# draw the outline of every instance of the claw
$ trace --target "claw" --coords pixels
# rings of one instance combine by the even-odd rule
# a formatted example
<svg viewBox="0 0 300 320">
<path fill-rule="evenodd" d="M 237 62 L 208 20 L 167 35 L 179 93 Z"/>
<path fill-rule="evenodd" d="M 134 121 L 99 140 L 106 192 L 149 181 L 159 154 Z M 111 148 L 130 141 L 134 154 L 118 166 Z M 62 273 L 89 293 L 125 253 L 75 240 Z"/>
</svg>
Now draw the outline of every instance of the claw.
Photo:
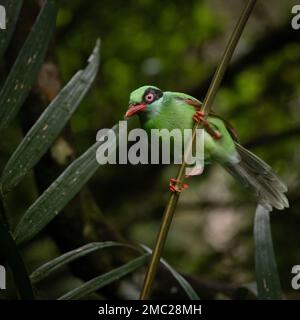
<svg viewBox="0 0 300 320">
<path fill-rule="evenodd" d="M 199 123 L 203 122 L 201 123 L 205 124 L 208 122 L 204 119 L 204 114 L 203 112 L 199 110 L 200 111 L 196 111 L 193 117 L 194 121 Z"/>
<path fill-rule="evenodd" d="M 183 190 L 188 189 L 188 185 L 179 180 L 172 178 L 170 179 L 169 190 L 172 192 L 177 193 L 181 193 Z"/>
<path fill-rule="evenodd" d="M 196 111 L 193 117 L 193 120 L 198 123 L 202 123 L 202 124 L 206 129 L 209 134 L 216 140 L 218 140 L 222 138 L 222 136 L 218 131 L 214 130 L 207 120 L 205 119 L 204 118 L 204 114 L 202 111 L 198 110 L 199 111 Z"/>
</svg>

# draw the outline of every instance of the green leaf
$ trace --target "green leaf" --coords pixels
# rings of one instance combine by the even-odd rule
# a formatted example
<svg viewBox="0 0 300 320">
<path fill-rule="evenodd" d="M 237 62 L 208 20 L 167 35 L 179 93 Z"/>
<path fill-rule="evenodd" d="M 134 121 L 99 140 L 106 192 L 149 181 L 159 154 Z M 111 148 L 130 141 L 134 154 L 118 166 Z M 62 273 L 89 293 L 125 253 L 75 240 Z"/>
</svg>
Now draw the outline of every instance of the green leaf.
<svg viewBox="0 0 300 320">
<path fill-rule="evenodd" d="M 0 221 L 0 262 L 7 262 L 12 272 L 17 289 L 22 300 L 30 300 L 34 299 L 34 296 L 29 277 L 25 266 L 21 256 L 19 250 L 14 241 L 10 233 L 4 225 Z"/>
<path fill-rule="evenodd" d="M 46 0 L 37 19 L 18 56 L 8 76 L 0 93 L 0 131 L 7 127 L 9 123 L 17 113 L 27 96 L 34 82 L 44 59 L 47 48 L 55 25 L 56 13 L 56 6 L 52 0 Z"/>
<path fill-rule="evenodd" d="M 256 277 L 257 285 L 258 299 L 282 299 L 281 287 L 273 248 L 272 236 L 271 233 L 269 212 L 262 206 L 258 205 L 256 210 L 255 217 L 254 231 L 255 245 L 255 257 Z"/>
<path fill-rule="evenodd" d="M 42 280 L 61 267 L 79 258 L 97 250 L 103 249 L 108 247 L 119 246 L 127 246 L 121 243 L 109 241 L 107 242 L 93 242 L 63 254 L 60 256 L 46 263 L 35 270 L 30 276 L 32 283 L 36 283 Z"/>
<path fill-rule="evenodd" d="M 0 46 L 0 58 L 3 58 L 2 57 L 5 52 L 15 29 L 15 26 L 19 16 L 20 10 L 22 6 L 23 2 L 23 0 L 2 0 L 1 3 L 4 7 L 6 11 L 6 27 L 5 32 L 1 31 Z"/>
<path fill-rule="evenodd" d="M 67 169 L 55 180 L 33 204 L 25 213 L 18 224 L 14 233 L 17 243 L 21 243 L 30 239 L 35 235 L 53 219 L 66 205 L 80 190 L 100 166 L 96 159 L 96 151 L 103 142 L 99 141 L 93 145 L 83 154 L 69 165 Z M 112 129 L 117 136 L 118 133 L 118 127 L 116 124 Z M 112 148 L 117 149 L 117 142 Z"/>
<path fill-rule="evenodd" d="M 160 261 L 170 272 L 182 288 L 186 293 L 191 300 L 200 300 L 200 298 L 193 288 L 192 287 L 184 277 L 180 274 L 170 265 L 162 258 L 161 257 Z M 152 253 L 152 250 L 148 247 L 142 244 L 141 243 L 141 247 L 147 252 Z"/>
<path fill-rule="evenodd" d="M 89 63 L 85 69 L 77 72 L 67 85 L 63 88 L 57 96 L 46 109 L 24 138 L 9 160 L 3 172 L 1 180 L 3 193 L 7 192 L 19 183 L 23 176 L 37 163 L 59 134 L 78 106 L 93 82 L 97 74 L 99 63 L 99 42 L 98 40 L 96 46 L 89 59 Z"/>
<path fill-rule="evenodd" d="M 94 278 L 64 295 L 57 300 L 62 300 L 79 299 L 84 297 L 100 289 L 105 286 L 114 282 L 136 270 L 144 265 L 148 259 L 149 254 L 145 254 L 135 259 L 134 259 L 122 266 L 112 270 L 100 276 Z"/>
</svg>

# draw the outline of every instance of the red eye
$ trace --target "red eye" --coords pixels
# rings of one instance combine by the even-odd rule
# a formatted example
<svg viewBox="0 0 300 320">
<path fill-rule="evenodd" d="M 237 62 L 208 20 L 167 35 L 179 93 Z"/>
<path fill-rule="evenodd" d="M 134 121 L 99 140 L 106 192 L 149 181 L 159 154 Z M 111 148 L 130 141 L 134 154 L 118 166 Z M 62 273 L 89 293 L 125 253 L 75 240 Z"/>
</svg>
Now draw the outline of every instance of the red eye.
<svg viewBox="0 0 300 320">
<path fill-rule="evenodd" d="M 145 97 L 145 101 L 149 103 L 151 103 L 154 99 L 155 97 L 153 93 L 148 93 Z"/>
</svg>

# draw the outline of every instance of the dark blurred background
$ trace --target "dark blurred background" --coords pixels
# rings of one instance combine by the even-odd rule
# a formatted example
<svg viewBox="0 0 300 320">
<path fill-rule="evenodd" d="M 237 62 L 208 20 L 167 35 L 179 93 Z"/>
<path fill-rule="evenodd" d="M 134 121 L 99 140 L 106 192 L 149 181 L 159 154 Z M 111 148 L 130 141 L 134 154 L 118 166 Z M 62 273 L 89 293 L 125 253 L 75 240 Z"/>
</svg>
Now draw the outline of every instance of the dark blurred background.
<svg viewBox="0 0 300 320">
<path fill-rule="evenodd" d="M 202 100 L 227 41 L 245 3 L 238 0 L 157 1 L 153 0 L 117 1 L 60 0 L 56 31 L 45 63 L 35 86 L 22 109 L 20 117 L 9 130 L 8 138 L 0 141 L 2 167 L 19 142 L 23 133 L 27 131 L 41 112 L 76 71 L 84 67 L 97 38 L 101 37 L 101 61 L 100 70 L 95 83 L 61 136 L 31 174 L 12 192 L 10 207 L 15 223 L 34 200 L 66 167 L 70 162 L 94 143 L 97 130 L 110 127 L 123 118 L 131 91 L 145 84 L 153 84 L 164 90 L 185 92 Z M 284 294 L 288 298 L 300 298 L 300 293 L 291 288 L 292 266 L 300 263 L 300 194 L 299 190 L 300 160 L 299 140 L 300 134 L 300 32 L 291 28 L 291 8 L 297 1 L 264 0 L 258 2 L 239 44 L 214 105 L 214 110 L 229 120 L 237 130 L 241 143 L 268 162 L 289 186 L 290 208 L 283 212 L 271 212 L 271 219 L 274 247 Z M 235 298 L 240 292 L 237 288 L 255 281 L 253 227 L 253 221 L 256 204 L 253 198 L 244 190 L 219 166 L 206 167 L 205 175 L 190 180 L 191 187 L 182 194 L 167 244 L 164 256 L 173 267 L 183 273 L 204 298 Z M 101 168 L 87 186 L 44 231 L 23 249 L 30 270 L 65 251 L 91 241 L 128 240 L 137 243 L 145 243 L 152 248 L 168 196 L 168 179 L 175 174 L 178 167 L 109 165 Z M 61 271 L 49 282 L 43 284 L 38 290 L 39 297 L 55 297 L 82 282 L 117 265 L 130 254 L 124 249 L 107 249 L 82 260 Z M 6 57 L 8 71 L 39 11 L 39 1 L 25 1 L 16 32 Z M 133 298 L 137 296 L 144 269 L 138 274 L 99 292 L 103 298 Z M 161 276 L 155 288 L 154 297 L 185 297 L 171 277 Z"/>
</svg>

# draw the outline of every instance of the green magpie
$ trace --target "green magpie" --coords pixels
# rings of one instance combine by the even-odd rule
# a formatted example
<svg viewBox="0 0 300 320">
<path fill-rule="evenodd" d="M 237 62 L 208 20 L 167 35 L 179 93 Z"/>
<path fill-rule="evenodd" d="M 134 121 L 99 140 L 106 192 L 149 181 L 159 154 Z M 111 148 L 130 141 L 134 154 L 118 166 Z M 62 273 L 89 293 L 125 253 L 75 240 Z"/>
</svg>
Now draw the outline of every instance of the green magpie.
<svg viewBox="0 0 300 320">
<path fill-rule="evenodd" d="M 193 129 L 195 121 L 202 124 L 205 130 L 204 137 L 204 153 L 205 162 L 216 162 L 220 164 L 238 181 L 255 195 L 259 203 L 267 209 L 271 211 L 273 207 L 281 210 L 290 205 L 285 194 L 287 191 L 287 187 L 274 172 L 271 167 L 258 157 L 238 143 L 237 135 L 229 123 L 211 111 L 206 118 L 201 110 L 202 103 L 194 97 L 183 93 L 167 91 L 163 91 L 152 85 L 147 86 L 143 86 L 133 91 L 130 95 L 129 106 L 125 116 L 127 118 L 137 114 L 139 116 L 142 128 L 149 133 L 151 129 L 166 129 L 170 131 L 174 129 Z M 173 192 L 180 192 L 188 186 L 175 179 L 170 179 L 170 190 Z"/>
</svg>

